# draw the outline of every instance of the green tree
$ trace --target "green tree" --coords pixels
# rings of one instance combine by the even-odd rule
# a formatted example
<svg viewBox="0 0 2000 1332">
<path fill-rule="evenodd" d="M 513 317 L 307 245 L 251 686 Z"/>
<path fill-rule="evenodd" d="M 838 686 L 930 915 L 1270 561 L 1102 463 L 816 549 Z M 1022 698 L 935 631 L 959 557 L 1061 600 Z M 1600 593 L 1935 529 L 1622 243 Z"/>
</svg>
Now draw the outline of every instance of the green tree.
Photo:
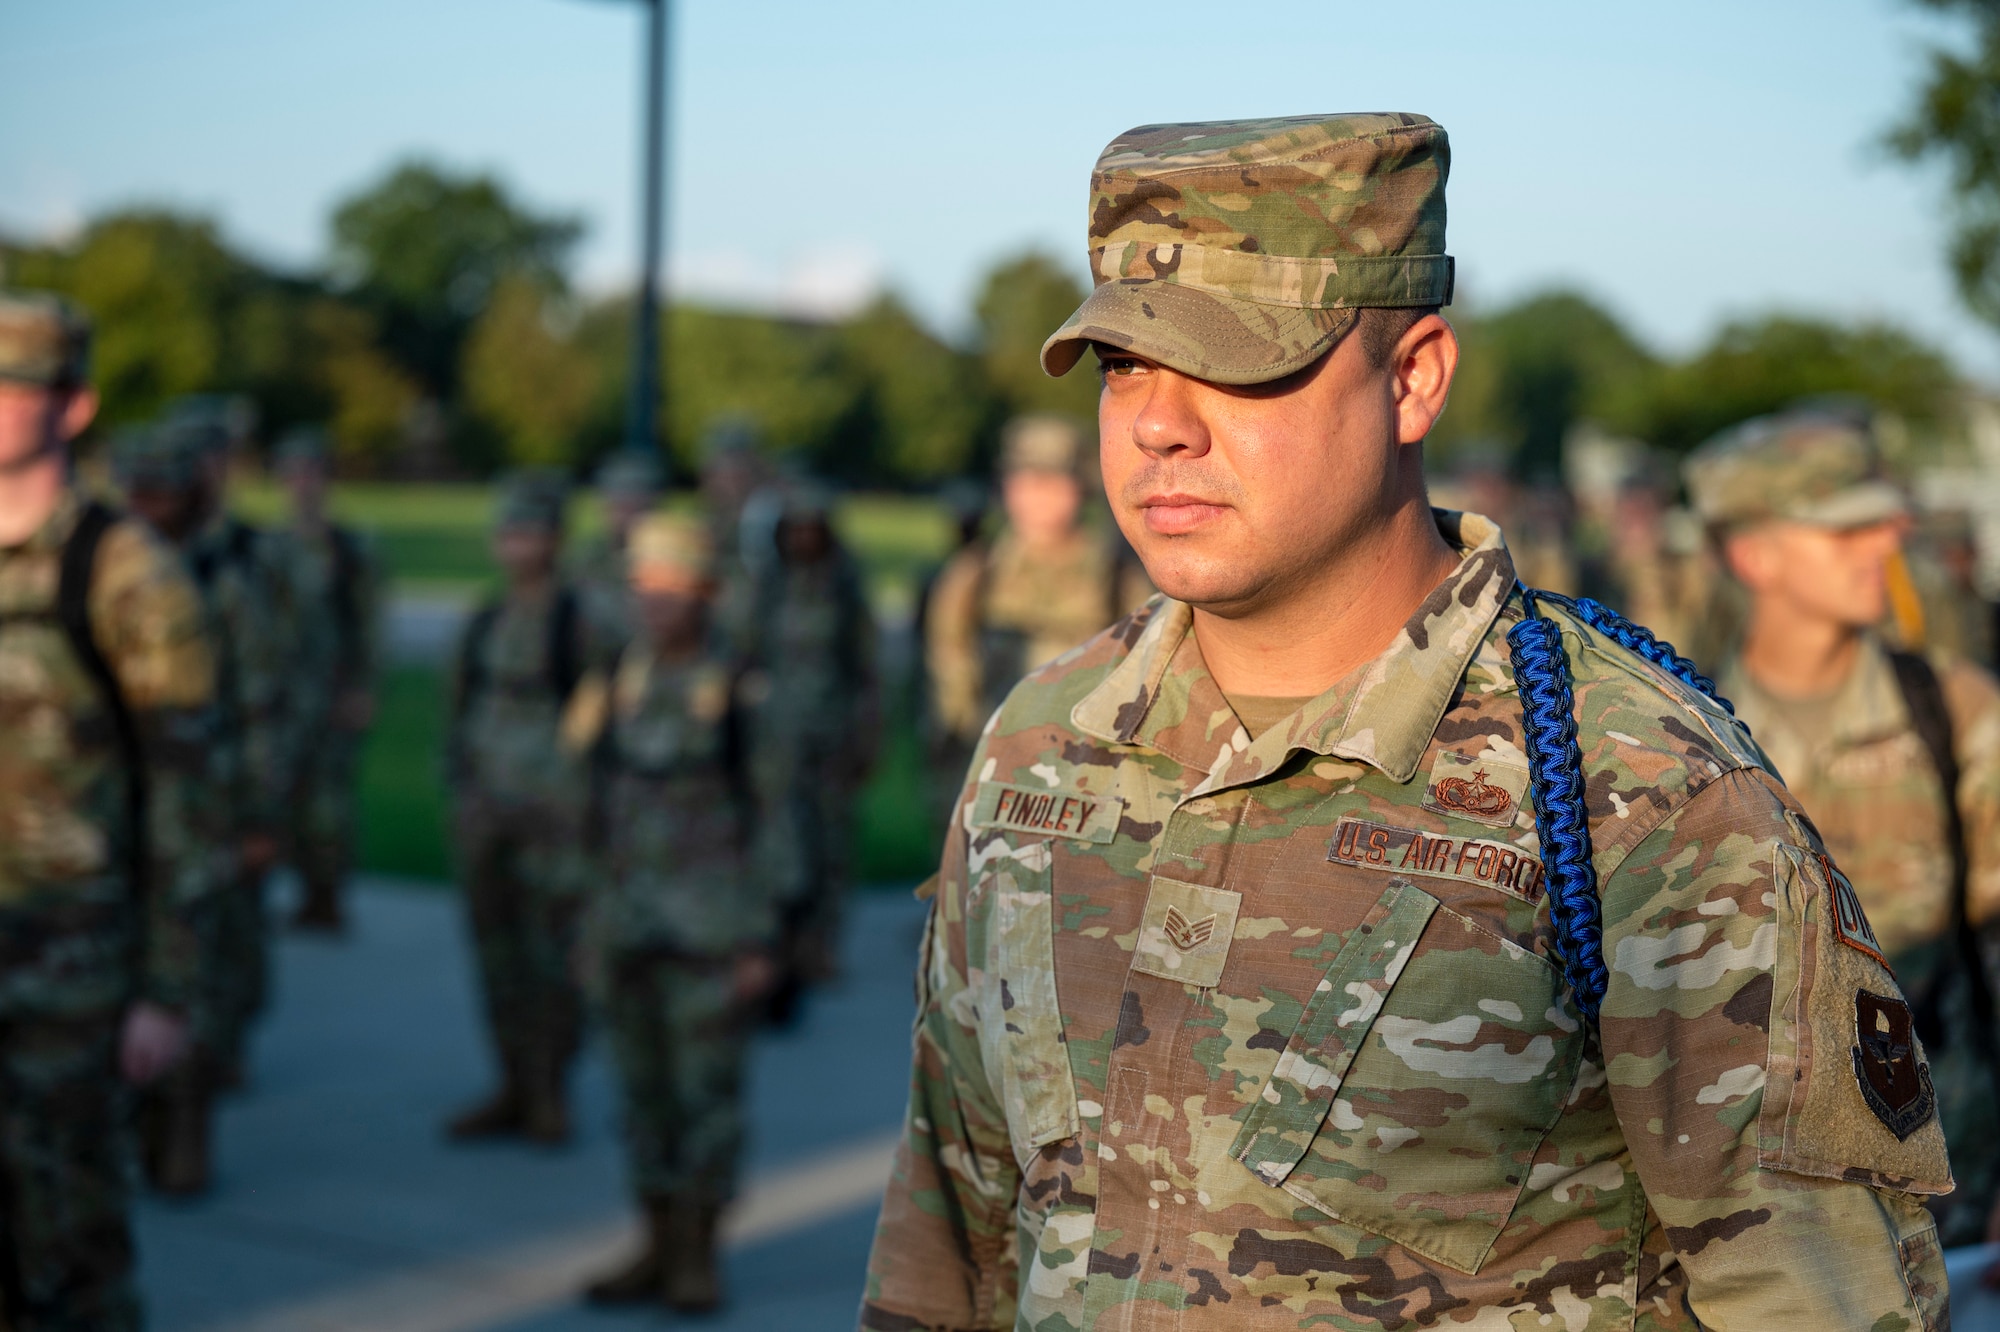
<svg viewBox="0 0 2000 1332">
<path fill-rule="evenodd" d="M 1968 50 L 1934 48 L 1928 53 L 1928 68 L 1908 115 L 1887 135 L 1890 149 L 1907 161 L 1941 160 L 1947 166 L 1954 227 L 1946 250 L 1960 296 L 1970 311 L 1989 324 L 2000 326 L 2000 4 L 1993 0 L 1918 0 L 1925 8 L 1964 19 L 1972 28 Z"/>
<path fill-rule="evenodd" d="M 1947 357 L 1901 330 L 1875 322 L 1850 326 L 1801 316 L 1774 315 L 1727 324 L 1707 347 L 1687 361 L 1661 369 L 1609 424 L 1675 452 L 1690 449 L 1726 426 L 1812 397 L 1855 397 L 1921 426 L 1935 426 L 1946 416 L 1957 395 L 1958 378 Z"/>
<path fill-rule="evenodd" d="M 503 275 L 492 297 L 468 334 L 461 375 L 467 405 L 499 435 L 508 461 L 518 464 L 553 465 L 579 462 L 582 436 L 599 396 L 600 366 L 576 340 L 577 323 L 542 283 L 523 273 Z"/>
<path fill-rule="evenodd" d="M 1099 384 L 1089 357 L 1062 379 L 1052 379 L 1040 369 L 1040 345 L 1074 312 L 1087 293 L 1062 263 L 1037 251 L 1000 263 L 985 278 L 975 302 L 979 356 L 987 380 L 1007 415 L 1036 411 L 1057 412 L 1087 422 L 1095 420 Z"/>
<path fill-rule="evenodd" d="M 817 461 L 855 455 L 867 449 L 869 405 L 865 385 L 843 356 L 838 331 L 829 325 L 678 305 L 670 310 L 665 353 L 668 363 L 666 430 L 672 454 L 691 466 L 698 463 L 706 432 L 716 421 L 737 416 L 756 424 L 771 451 Z"/>
<path fill-rule="evenodd" d="M 827 470 L 861 479 L 930 482 L 961 473 L 971 466 L 978 437 L 992 415 L 990 389 L 981 374 L 979 361 L 938 341 L 895 297 L 884 295 L 839 329 L 843 366 L 865 387 L 871 444 L 864 456 L 825 459 Z"/>
<path fill-rule="evenodd" d="M 395 166 L 386 177 L 337 205 L 332 220 L 331 275 L 337 288 L 349 293 L 377 318 L 386 351 L 434 398 L 448 405 L 456 400 L 465 339 L 505 277 L 517 273 L 555 292 L 565 288 L 567 262 L 583 227 L 575 218 L 532 213 L 491 176 L 453 173 L 434 164 L 414 161 Z"/>
</svg>

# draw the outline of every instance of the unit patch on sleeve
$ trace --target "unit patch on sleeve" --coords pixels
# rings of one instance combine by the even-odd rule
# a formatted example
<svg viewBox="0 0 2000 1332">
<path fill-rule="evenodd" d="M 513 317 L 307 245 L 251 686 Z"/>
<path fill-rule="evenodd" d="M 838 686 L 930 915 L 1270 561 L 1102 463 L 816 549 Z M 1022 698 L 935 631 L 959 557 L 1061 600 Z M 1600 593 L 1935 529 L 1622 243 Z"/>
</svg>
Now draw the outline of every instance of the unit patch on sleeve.
<svg viewBox="0 0 2000 1332">
<path fill-rule="evenodd" d="M 1523 764 L 1489 755 L 1470 757 L 1450 751 L 1441 751 L 1433 762 L 1423 807 L 1437 813 L 1503 827 L 1512 826 L 1529 783 L 1529 772 Z"/>
<path fill-rule="evenodd" d="M 1935 1105 L 1935 1096 L 1928 1066 L 1918 1057 L 1912 1012 L 1906 1000 L 1861 989 L 1855 993 L 1855 1042 L 1852 1053 L 1856 1078 L 1869 1109 L 1901 1142 L 1931 1120 Z"/>
<path fill-rule="evenodd" d="M 1433 875 L 1483 885 L 1533 902 L 1542 894 L 1543 867 L 1536 853 L 1500 841 L 1432 835 L 1418 830 L 1349 817 L 1339 821 L 1327 855 L 1329 862 L 1414 875 Z"/>
<path fill-rule="evenodd" d="M 1116 796 L 1056 788 L 1034 788 L 995 782 L 980 782 L 971 818 L 974 827 L 999 829 L 1104 844 L 1114 840 L 1125 803 Z"/>
<path fill-rule="evenodd" d="M 1830 919 L 1834 932 L 1841 942 L 1865 954 L 1886 966 L 1887 962 L 1851 882 L 1826 854 L 1820 853 L 1816 856 L 1830 885 L 1831 906 Z"/>
</svg>

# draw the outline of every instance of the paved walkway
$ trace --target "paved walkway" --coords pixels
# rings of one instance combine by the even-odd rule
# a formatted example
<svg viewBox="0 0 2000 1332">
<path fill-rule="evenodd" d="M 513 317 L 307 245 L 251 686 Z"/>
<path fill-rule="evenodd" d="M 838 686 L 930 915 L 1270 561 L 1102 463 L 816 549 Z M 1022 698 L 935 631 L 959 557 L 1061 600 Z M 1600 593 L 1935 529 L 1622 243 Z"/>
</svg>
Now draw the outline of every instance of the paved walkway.
<svg viewBox="0 0 2000 1332">
<path fill-rule="evenodd" d="M 436 1124 L 487 1083 L 456 899 L 442 892 L 381 884 L 357 894 L 355 930 L 343 943 L 287 938 L 280 949 L 278 1003 L 260 1035 L 253 1088 L 229 1104 L 220 1121 L 219 1189 L 195 1205 L 143 1204 L 139 1215 L 145 1283 L 155 1332 L 605 1332 L 665 1325 L 662 1315 L 588 1313 L 572 1297 L 584 1275 L 621 1256 L 630 1239 L 608 1071 L 593 1050 L 579 1076 L 578 1142 L 558 1152 L 514 1146 L 447 1148 Z M 798 1031 L 761 1038 L 752 1073 L 751 1185 L 733 1217 L 727 1274 L 735 1299 L 726 1315 L 703 1324 L 722 1332 L 838 1332 L 851 1326 L 876 1205 L 905 1091 L 910 978 L 922 909 L 900 892 L 861 896 L 849 937 L 846 983 L 816 1000 Z M 2000 1301 L 1968 1281 L 1977 1254 L 1953 1254 L 1958 1332 L 2000 1332 Z"/>
</svg>

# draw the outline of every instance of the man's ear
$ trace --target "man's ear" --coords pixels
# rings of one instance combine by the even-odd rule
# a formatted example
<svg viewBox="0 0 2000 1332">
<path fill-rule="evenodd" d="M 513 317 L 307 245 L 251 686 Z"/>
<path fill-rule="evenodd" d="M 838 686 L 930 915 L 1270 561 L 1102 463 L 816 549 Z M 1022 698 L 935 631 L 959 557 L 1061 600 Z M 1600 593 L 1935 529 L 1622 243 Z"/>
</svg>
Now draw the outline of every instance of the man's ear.
<svg viewBox="0 0 2000 1332">
<path fill-rule="evenodd" d="M 1445 408 L 1459 357 L 1459 346 L 1454 329 L 1440 316 L 1432 313 L 1417 321 L 1399 339 L 1390 362 L 1397 416 L 1397 439 L 1399 444 L 1417 444 L 1426 437 Z"/>
<path fill-rule="evenodd" d="M 69 392 L 61 410 L 58 422 L 58 434 L 65 445 L 81 436 L 95 418 L 99 408 L 100 400 L 97 390 L 87 385 Z"/>
<path fill-rule="evenodd" d="M 1732 575 L 1745 587 L 1753 591 L 1760 589 L 1769 581 L 1773 554 L 1771 544 L 1764 534 L 1755 529 L 1723 535 L 1719 543 L 1724 562 Z"/>
</svg>

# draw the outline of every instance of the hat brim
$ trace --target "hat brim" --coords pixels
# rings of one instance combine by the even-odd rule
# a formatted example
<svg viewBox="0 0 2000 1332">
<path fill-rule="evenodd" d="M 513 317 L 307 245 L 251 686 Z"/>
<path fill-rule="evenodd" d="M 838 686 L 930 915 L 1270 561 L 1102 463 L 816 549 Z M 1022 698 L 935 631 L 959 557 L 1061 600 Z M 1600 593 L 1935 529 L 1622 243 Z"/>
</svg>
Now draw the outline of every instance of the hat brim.
<svg viewBox="0 0 2000 1332">
<path fill-rule="evenodd" d="M 1358 308 L 1321 309 L 1263 304 L 1155 279 L 1114 279 L 1098 285 L 1071 317 L 1044 344 L 1039 358 L 1046 373 L 1060 377 L 1075 366 L 1091 343 L 1101 343 L 1130 352 L 1195 378 L 1227 385 L 1247 385 L 1274 381 L 1308 366 L 1324 354 L 1357 322 Z"/>
<path fill-rule="evenodd" d="M 1905 516 L 1910 512 L 1909 504 L 1901 489 L 1886 481 L 1869 481 L 1852 486 L 1821 499 L 1788 507 L 1782 516 L 1793 521 L 1823 527 L 1846 529 L 1867 526 Z"/>
</svg>

